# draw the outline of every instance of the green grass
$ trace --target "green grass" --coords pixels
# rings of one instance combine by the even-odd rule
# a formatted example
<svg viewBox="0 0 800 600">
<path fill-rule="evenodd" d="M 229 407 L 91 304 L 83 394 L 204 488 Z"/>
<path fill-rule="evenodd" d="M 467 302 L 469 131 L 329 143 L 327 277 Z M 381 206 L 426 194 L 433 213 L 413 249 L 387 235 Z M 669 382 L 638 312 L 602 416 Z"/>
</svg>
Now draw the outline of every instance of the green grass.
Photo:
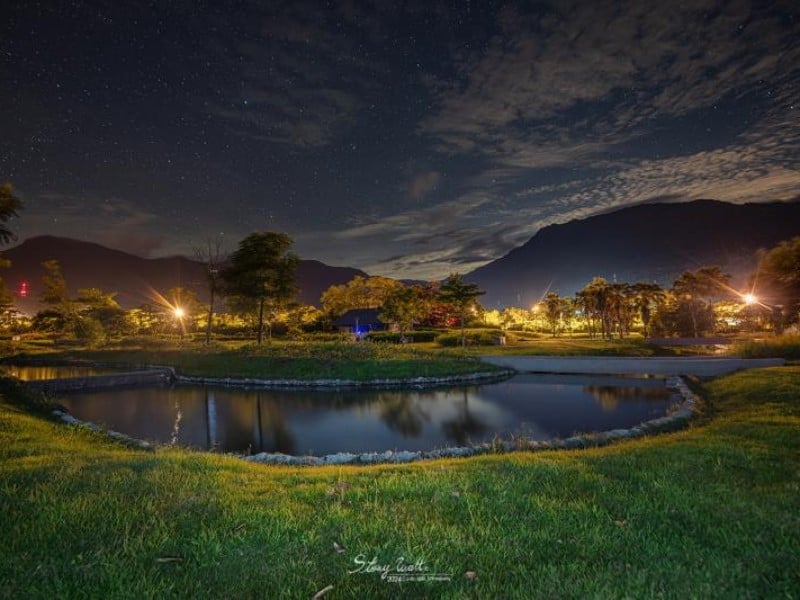
<svg viewBox="0 0 800 600">
<path fill-rule="evenodd" d="M 83 429 L 54 424 L 0 400 L 0 597 L 15 598 L 309 598 L 330 584 L 335 587 L 324 598 L 721 598 L 796 598 L 800 582 L 800 366 L 744 372 L 707 384 L 703 418 L 690 430 L 587 451 L 500 455 L 398 466 L 298 468 L 252 465 L 228 457 L 163 448 L 152 452 L 127 449 Z M 377 575 L 349 574 L 358 553 L 383 563 L 424 560 L 432 571 L 453 575 L 450 582 L 397 584 L 381 581 Z M 346 549 L 335 553 L 334 541 Z"/>
<path fill-rule="evenodd" d="M 217 377 L 251 377 L 308 379 L 331 378 L 344 378 L 364 381 L 373 379 L 427 376 L 433 377 L 495 371 L 499 369 L 453 352 L 437 352 L 417 347 L 369 343 L 332 342 L 324 343 L 298 342 L 275 342 L 261 346 L 248 345 L 233 349 L 220 345 L 211 349 L 201 346 L 147 350 L 135 349 L 118 349 L 67 351 L 32 356 L 50 361 L 81 361 L 125 365 L 171 365 L 183 375 Z"/>
<path fill-rule="evenodd" d="M 783 335 L 785 336 L 769 337 L 757 340 L 747 340 L 737 343 L 734 347 L 732 352 L 745 358 L 767 358 L 776 357 L 796 360 L 800 359 L 800 335 Z"/>
</svg>

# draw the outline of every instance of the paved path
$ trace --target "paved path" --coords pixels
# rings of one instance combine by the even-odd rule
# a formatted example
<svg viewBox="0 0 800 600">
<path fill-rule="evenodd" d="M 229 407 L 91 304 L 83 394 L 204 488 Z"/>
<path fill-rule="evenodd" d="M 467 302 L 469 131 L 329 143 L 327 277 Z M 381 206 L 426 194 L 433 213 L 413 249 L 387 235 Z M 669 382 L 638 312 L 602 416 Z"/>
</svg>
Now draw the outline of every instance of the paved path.
<svg viewBox="0 0 800 600">
<path fill-rule="evenodd" d="M 502 356 L 481 356 L 484 362 L 504 367 L 509 367 L 521 372 L 599 374 L 640 374 L 716 376 L 743 369 L 774 366 L 780 366 L 786 363 L 783 359 L 749 359 L 714 357 L 598 357 Z"/>
</svg>

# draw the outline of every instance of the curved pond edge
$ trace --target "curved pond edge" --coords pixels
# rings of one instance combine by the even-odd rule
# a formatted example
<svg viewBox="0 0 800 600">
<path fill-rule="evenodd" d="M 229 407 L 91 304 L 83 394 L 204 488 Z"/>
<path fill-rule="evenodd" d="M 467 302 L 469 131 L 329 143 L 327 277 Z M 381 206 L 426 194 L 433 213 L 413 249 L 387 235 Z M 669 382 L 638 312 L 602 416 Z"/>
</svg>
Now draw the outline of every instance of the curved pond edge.
<svg viewBox="0 0 800 600">
<path fill-rule="evenodd" d="M 629 429 L 618 429 L 580 434 L 564 439 L 554 439 L 539 441 L 523 438 L 456 447 L 449 447 L 428 451 L 392 451 L 356 454 L 350 453 L 337 453 L 319 457 L 286 455 L 281 453 L 262 453 L 240 457 L 245 461 L 263 464 L 301 466 L 396 464 L 443 458 L 457 458 L 522 451 L 570 450 L 605 446 L 619 440 L 634 439 L 656 434 L 677 431 L 688 426 L 695 413 L 699 400 L 681 376 L 674 376 L 666 379 L 667 388 L 677 391 L 684 400 L 665 416 L 643 422 Z"/>
<path fill-rule="evenodd" d="M 320 456 L 301 456 L 264 452 L 249 456 L 229 454 L 245 461 L 263 464 L 297 466 L 352 465 L 398 464 L 445 458 L 457 458 L 522 451 L 571 450 L 605 446 L 620 440 L 635 439 L 656 434 L 678 431 L 688 426 L 696 411 L 699 400 L 681 376 L 675 376 L 666 379 L 666 387 L 679 393 L 683 400 L 665 416 L 643 422 L 629 429 L 617 429 L 579 434 L 565 439 L 553 439 L 540 441 L 518 438 L 458 447 L 449 447 L 427 451 L 391 451 L 354 454 L 345 452 Z M 83 427 L 98 433 L 104 433 L 111 438 L 141 449 L 151 450 L 164 444 L 154 444 L 111 430 L 107 430 L 94 423 L 80 420 L 62 409 L 54 409 L 51 414 L 65 423 Z"/>
</svg>

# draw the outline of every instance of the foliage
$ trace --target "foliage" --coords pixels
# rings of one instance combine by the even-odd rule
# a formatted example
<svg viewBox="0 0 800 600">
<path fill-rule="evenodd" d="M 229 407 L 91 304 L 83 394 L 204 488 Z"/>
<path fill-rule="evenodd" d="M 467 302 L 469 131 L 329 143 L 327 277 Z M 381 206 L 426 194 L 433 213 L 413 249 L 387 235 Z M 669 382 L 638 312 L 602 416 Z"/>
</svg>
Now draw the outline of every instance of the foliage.
<svg viewBox="0 0 800 600">
<path fill-rule="evenodd" d="M 442 333 L 441 331 L 421 330 L 407 331 L 401 334 L 400 332 L 378 331 L 372 331 L 367 334 L 367 339 L 371 341 L 387 343 L 400 343 L 404 340 L 410 343 L 418 343 L 433 342 Z"/>
<path fill-rule="evenodd" d="M 765 296 L 764 300 L 773 308 L 773 323 L 778 333 L 787 325 L 800 321 L 800 236 L 782 242 L 771 249 L 759 253 L 759 263 L 757 273 L 753 279 L 753 288 L 758 290 L 759 296 Z"/>
<path fill-rule="evenodd" d="M 356 276 L 346 284 L 330 286 L 322 295 L 320 299 L 324 312 L 332 318 L 340 316 L 350 310 L 380 308 L 390 296 L 406 288 L 401 282 L 390 278 L 382 277 L 366 277 Z"/>
<path fill-rule="evenodd" d="M 435 340 L 438 345 L 445 347 L 454 347 L 459 345 L 484 346 L 490 346 L 499 344 L 500 337 L 505 337 L 510 341 L 510 334 L 501 330 L 483 329 L 485 330 L 469 330 L 459 333 L 447 333 L 437 336 Z"/>
<path fill-rule="evenodd" d="M 461 343 L 462 347 L 466 346 L 465 326 L 468 313 L 476 307 L 477 303 L 477 298 L 486 293 L 475 284 L 471 284 L 464 281 L 462 276 L 457 273 L 453 273 L 441 284 L 438 297 L 441 302 L 451 305 L 456 308 L 461 328 Z"/>
<path fill-rule="evenodd" d="M 75 338 L 84 344 L 88 347 L 95 347 L 106 341 L 106 331 L 103 325 L 97 318 L 90 316 L 79 316 L 74 323 L 74 330 Z"/>
<path fill-rule="evenodd" d="M 783 358 L 793 360 L 800 360 L 800 335 L 782 335 L 773 338 L 758 340 L 747 340 L 736 344 L 733 349 L 732 353 L 745 358 Z"/>
<path fill-rule="evenodd" d="M 673 322 L 673 327 L 683 336 L 701 337 L 706 331 L 713 331 L 715 323 L 712 304 L 715 299 L 723 298 L 730 295 L 730 276 L 726 274 L 718 266 L 706 266 L 693 271 L 684 271 L 673 284 L 671 291 L 675 299 Z"/>
<path fill-rule="evenodd" d="M 22 203 L 15 193 L 13 187 L 10 183 L 2 183 L 0 186 L 0 243 L 6 244 L 17 238 L 7 227 L 6 224 L 10 219 L 18 216 L 18 212 L 22 207 Z"/>
<path fill-rule="evenodd" d="M 263 341 L 265 308 L 268 302 L 275 308 L 285 305 L 296 295 L 295 272 L 299 260 L 297 256 L 289 251 L 293 243 L 291 238 L 284 233 L 268 232 L 257 232 L 248 236 L 241 241 L 238 248 L 231 256 L 229 267 L 223 271 L 222 276 L 228 294 L 255 301 L 259 304 L 257 338 L 259 345 Z"/>
<path fill-rule="evenodd" d="M 398 288 L 390 292 L 384 300 L 379 313 L 379 318 L 383 321 L 397 325 L 401 335 L 408 330 L 413 329 L 414 324 L 420 321 L 424 315 L 425 307 L 422 297 L 416 286 Z"/>
</svg>

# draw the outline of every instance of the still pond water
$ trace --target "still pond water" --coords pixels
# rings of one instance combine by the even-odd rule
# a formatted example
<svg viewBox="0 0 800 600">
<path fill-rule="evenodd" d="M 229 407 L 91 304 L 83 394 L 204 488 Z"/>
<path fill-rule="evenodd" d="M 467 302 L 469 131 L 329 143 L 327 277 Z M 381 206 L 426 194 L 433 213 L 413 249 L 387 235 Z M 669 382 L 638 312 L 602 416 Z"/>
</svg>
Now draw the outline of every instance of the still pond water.
<svg viewBox="0 0 800 600">
<path fill-rule="evenodd" d="M 517 436 L 540 440 L 587 432 L 629 427 L 664 414 L 669 406 L 680 399 L 661 379 L 525 374 L 498 383 L 428 390 L 262 390 L 196 386 L 150 387 L 63 395 L 58 401 L 79 419 L 95 422 L 137 438 L 228 452 L 279 452 L 298 455 L 322 455 L 340 452 L 379 452 L 387 450 L 423 450 Z"/>
</svg>

